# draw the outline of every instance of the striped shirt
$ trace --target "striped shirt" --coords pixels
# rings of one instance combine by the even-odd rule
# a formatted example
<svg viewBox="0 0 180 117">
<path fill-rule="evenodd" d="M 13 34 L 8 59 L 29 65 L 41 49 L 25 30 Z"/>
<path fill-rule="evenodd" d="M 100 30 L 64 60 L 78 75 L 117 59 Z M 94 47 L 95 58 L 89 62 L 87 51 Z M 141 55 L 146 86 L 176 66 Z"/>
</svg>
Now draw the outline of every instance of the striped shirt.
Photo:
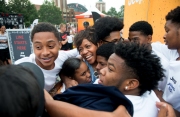
<svg viewBox="0 0 180 117">
<path fill-rule="evenodd" d="M 5 49 L 9 46 L 8 45 L 7 43 L 1 43 L 1 41 L 8 41 L 8 39 L 6 33 L 4 34 L 0 34 L 0 49 Z"/>
</svg>

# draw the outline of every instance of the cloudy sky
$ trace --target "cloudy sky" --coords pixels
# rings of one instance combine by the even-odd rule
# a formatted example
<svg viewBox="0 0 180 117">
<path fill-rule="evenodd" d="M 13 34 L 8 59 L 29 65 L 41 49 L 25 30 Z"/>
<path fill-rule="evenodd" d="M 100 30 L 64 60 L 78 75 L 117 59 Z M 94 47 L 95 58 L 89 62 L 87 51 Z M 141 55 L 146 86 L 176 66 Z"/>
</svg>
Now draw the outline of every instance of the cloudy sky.
<svg viewBox="0 0 180 117">
<path fill-rule="evenodd" d="M 115 7 L 118 12 L 120 8 L 120 6 L 125 4 L 125 0 L 104 0 L 102 1 L 106 2 L 106 11 L 108 11 L 111 7 Z M 100 0 L 67 0 L 67 3 L 78 3 L 83 5 L 87 8 L 94 7 L 96 2 Z M 42 4 L 44 0 L 29 0 L 34 4 L 40 4 L 41 5 Z"/>
</svg>

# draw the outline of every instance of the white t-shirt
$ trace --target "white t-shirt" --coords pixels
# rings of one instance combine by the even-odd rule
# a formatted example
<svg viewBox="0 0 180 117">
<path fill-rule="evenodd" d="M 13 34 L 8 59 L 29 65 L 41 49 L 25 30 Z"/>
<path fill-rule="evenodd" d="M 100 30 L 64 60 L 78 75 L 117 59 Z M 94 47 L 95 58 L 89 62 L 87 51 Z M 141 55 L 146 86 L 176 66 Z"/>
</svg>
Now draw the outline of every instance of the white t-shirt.
<svg viewBox="0 0 180 117">
<path fill-rule="evenodd" d="M 169 75 L 168 77 L 166 86 L 164 91 L 163 98 L 166 101 L 172 105 L 174 109 L 175 109 L 180 112 L 180 61 L 171 61 L 169 65 Z"/>
<path fill-rule="evenodd" d="M 152 53 L 158 56 L 160 59 L 161 64 L 164 70 L 164 72 L 162 72 L 166 75 L 165 76 L 162 80 L 158 82 L 158 89 L 164 91 L 167 81 L 167 79 L 169 68 L 169 63 L 168 58 L 167 60 L 165 56 L 164 58 L 164 55 L 159 52 L 155 50 L 152 50 Z"/>
<path fill-rule="evenodd" d="M 5 32 L 4 34 L 0 34 L 0 41 L 8 41 L 7 34 Z M 9 46 L 8 45 L 7 43 L 0 43 L 0 49 L 5 49 Z"/>
<path fill-rule="evenodd" d="M 167 59 L 169 63 L 168 65 L 168 69 L 165 70 L 168 71 L 167 78 L 167 83 L 165 83 L 165 87 L 163 97 L 163 99 L 172 105 L 174 109 L 178 110 L 180 113 L 180 77 L 179 79 L 180 73 L 180 61 L 176 61 L 176 60 L 179 56 L 178 52 L 176 51 L 178 50 L 173 50 L 167 49 L 169 48 L 165 45 L 160 43 L 153 43 L 152 46 L 153 50 L 157 51 L 163 54 L 165 56 L 162 56 L 167 58 L 165 59 Z M 162 65 L 164 66 L 163 63 Z"/>
<path fill-rule="evenodd" d="M 155 91 L 151 91 L 151 93 L 148 91 L 146 92 L 141 96 L 125 95 L 132 103 L 134 108 L 134 113 L 133 117 L 157 117 L 158 113 L 158 108 L 156 106 L 156 102 L 157 102 L 161 101 L 159 100 L 154 92 Z"/>
<path fill-rule="evenodd" d="M 73 37 L 71 36 L 67 36 L 68 40 L 68 43 L 73 43 Z"/>
<path fill-rule="evenodd" d="M 46 70 L 42 68 L 39 66 L 43 72 L 44 73 L 45 83 L 45 89 L 48 91 L 53 87 L 58 77 L 58 73 L 59 73 L 65 60 L 71 57 L 75 57 L 80 54 L 78 53 L 77 49 L 72 49 L 74 50 L 66 51 L 59 51 L 59 54 L 56 60 L 55 61 L 55 67 L 51 70 Z M 32 54 L 28 57 L 25 57 L 16 61 L 15 60 L 15 64 L 17 64 L 25 62 L 31 62 L 37 65 L 35 61 L 35 55 L 34 53 Z"/>
</svg>

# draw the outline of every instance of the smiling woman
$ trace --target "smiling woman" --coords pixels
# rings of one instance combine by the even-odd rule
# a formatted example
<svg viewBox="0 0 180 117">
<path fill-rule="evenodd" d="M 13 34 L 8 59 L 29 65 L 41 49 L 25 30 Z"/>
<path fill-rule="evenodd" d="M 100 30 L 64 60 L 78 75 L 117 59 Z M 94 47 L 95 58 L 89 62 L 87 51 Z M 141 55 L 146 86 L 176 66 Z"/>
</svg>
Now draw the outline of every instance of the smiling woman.
<svg viewBox="0 0 180 117">
<path fill-rule="evenodd" d="M 74 39 L 75 44 L 80 54 L 88 66 L 89 67 L 92 78 L 92 82 L 94 82 L 96 79 L 95 74 L 94 76 L 94 71 L 96 71 L 96 64 L 97 66 L 96 57 L 96 51 L 98 47 L 97 46 L 97 38 L 96 34 L 92 28 L 88 28 L 88 29 L 82 31 L 77 34 Z"/>
</svg>

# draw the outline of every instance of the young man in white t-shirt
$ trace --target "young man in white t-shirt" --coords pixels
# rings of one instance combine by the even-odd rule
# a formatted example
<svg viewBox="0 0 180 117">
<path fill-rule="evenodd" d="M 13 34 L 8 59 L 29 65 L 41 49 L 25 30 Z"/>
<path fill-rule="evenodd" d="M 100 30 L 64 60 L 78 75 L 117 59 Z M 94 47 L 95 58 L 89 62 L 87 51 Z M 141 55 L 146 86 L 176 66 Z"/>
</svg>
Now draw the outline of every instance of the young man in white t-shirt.
<svg viewBox="0 0 180 117">
<path fill-rule="evenodd" d="M 155 50 L 163 54 L 169 62 L 169 66 L 168 73 L 167 82 L 165 86 L 164 92 L 162 96 L 165 101 L 171 104 L 176 111 L 176 116 L 180 117 L 180 77 L 179 79 L 180 73 L 180 19 L 180 6 L 178 6 L 178 7 L 172 10 L 166 15 L 165 20 L 166 18 L 165 29 L 166 33 L 165 33 L 164 37 L 166 45 L 159 43 L 153 43 L 152 46 L 154 49 Z"/>
<path fill-rule="evenodd" d="M 16 61 L 15 64 L 18 64 L 24 62 L 31 62 L 39 66 L 43 72 L 44 73 L 45 81 L 45 89 L 48 91 L 53 87 L 58 77 L 58 73 L 59 73 L 63 63 L 64 63 L 64 61 L 70 57 L 75 57 L 79 54 L 77 50 L 76 49 L 69 51 L 59 51 L 61 47 L 61 42 L 59 42 L 59 33 L 56 28 L 52 25 L 48 23 L 39 23 L 41 24 L 37 24 L 33 29 L 31 33 L 31 41 L 32 39 L 34 53 L 32 54 L 28 57 L 23 58 Z"/>
<path fill-rule="evenodd" d="M 114 86 L 118 88 L 133 104 L 134 108 L 134 113 L 133 117 L 142 117 L 140 116 L 149 117 L 157 117 L 158 111 L 157 107 L 156 106 L 156 102 L 159 101 L 159 100 L 153 90 L 157 88 L 158 82 L 158 81 L 164 77 L 163 69 L 161 65 L 160 60 L 156 55 L 152 54 L 151 55 L 151 50 L 146 46 L 142 46 L 139 44 L 130 42 L 126 42 L 124 43 L 119 43 L 115 45 L 115 53 L 111 55 L 108 61 L 107 67 L 103 68 L 100 72 L 100 76 L 99 81 L 98 83 L 106 86 Z"/>
</svg>

